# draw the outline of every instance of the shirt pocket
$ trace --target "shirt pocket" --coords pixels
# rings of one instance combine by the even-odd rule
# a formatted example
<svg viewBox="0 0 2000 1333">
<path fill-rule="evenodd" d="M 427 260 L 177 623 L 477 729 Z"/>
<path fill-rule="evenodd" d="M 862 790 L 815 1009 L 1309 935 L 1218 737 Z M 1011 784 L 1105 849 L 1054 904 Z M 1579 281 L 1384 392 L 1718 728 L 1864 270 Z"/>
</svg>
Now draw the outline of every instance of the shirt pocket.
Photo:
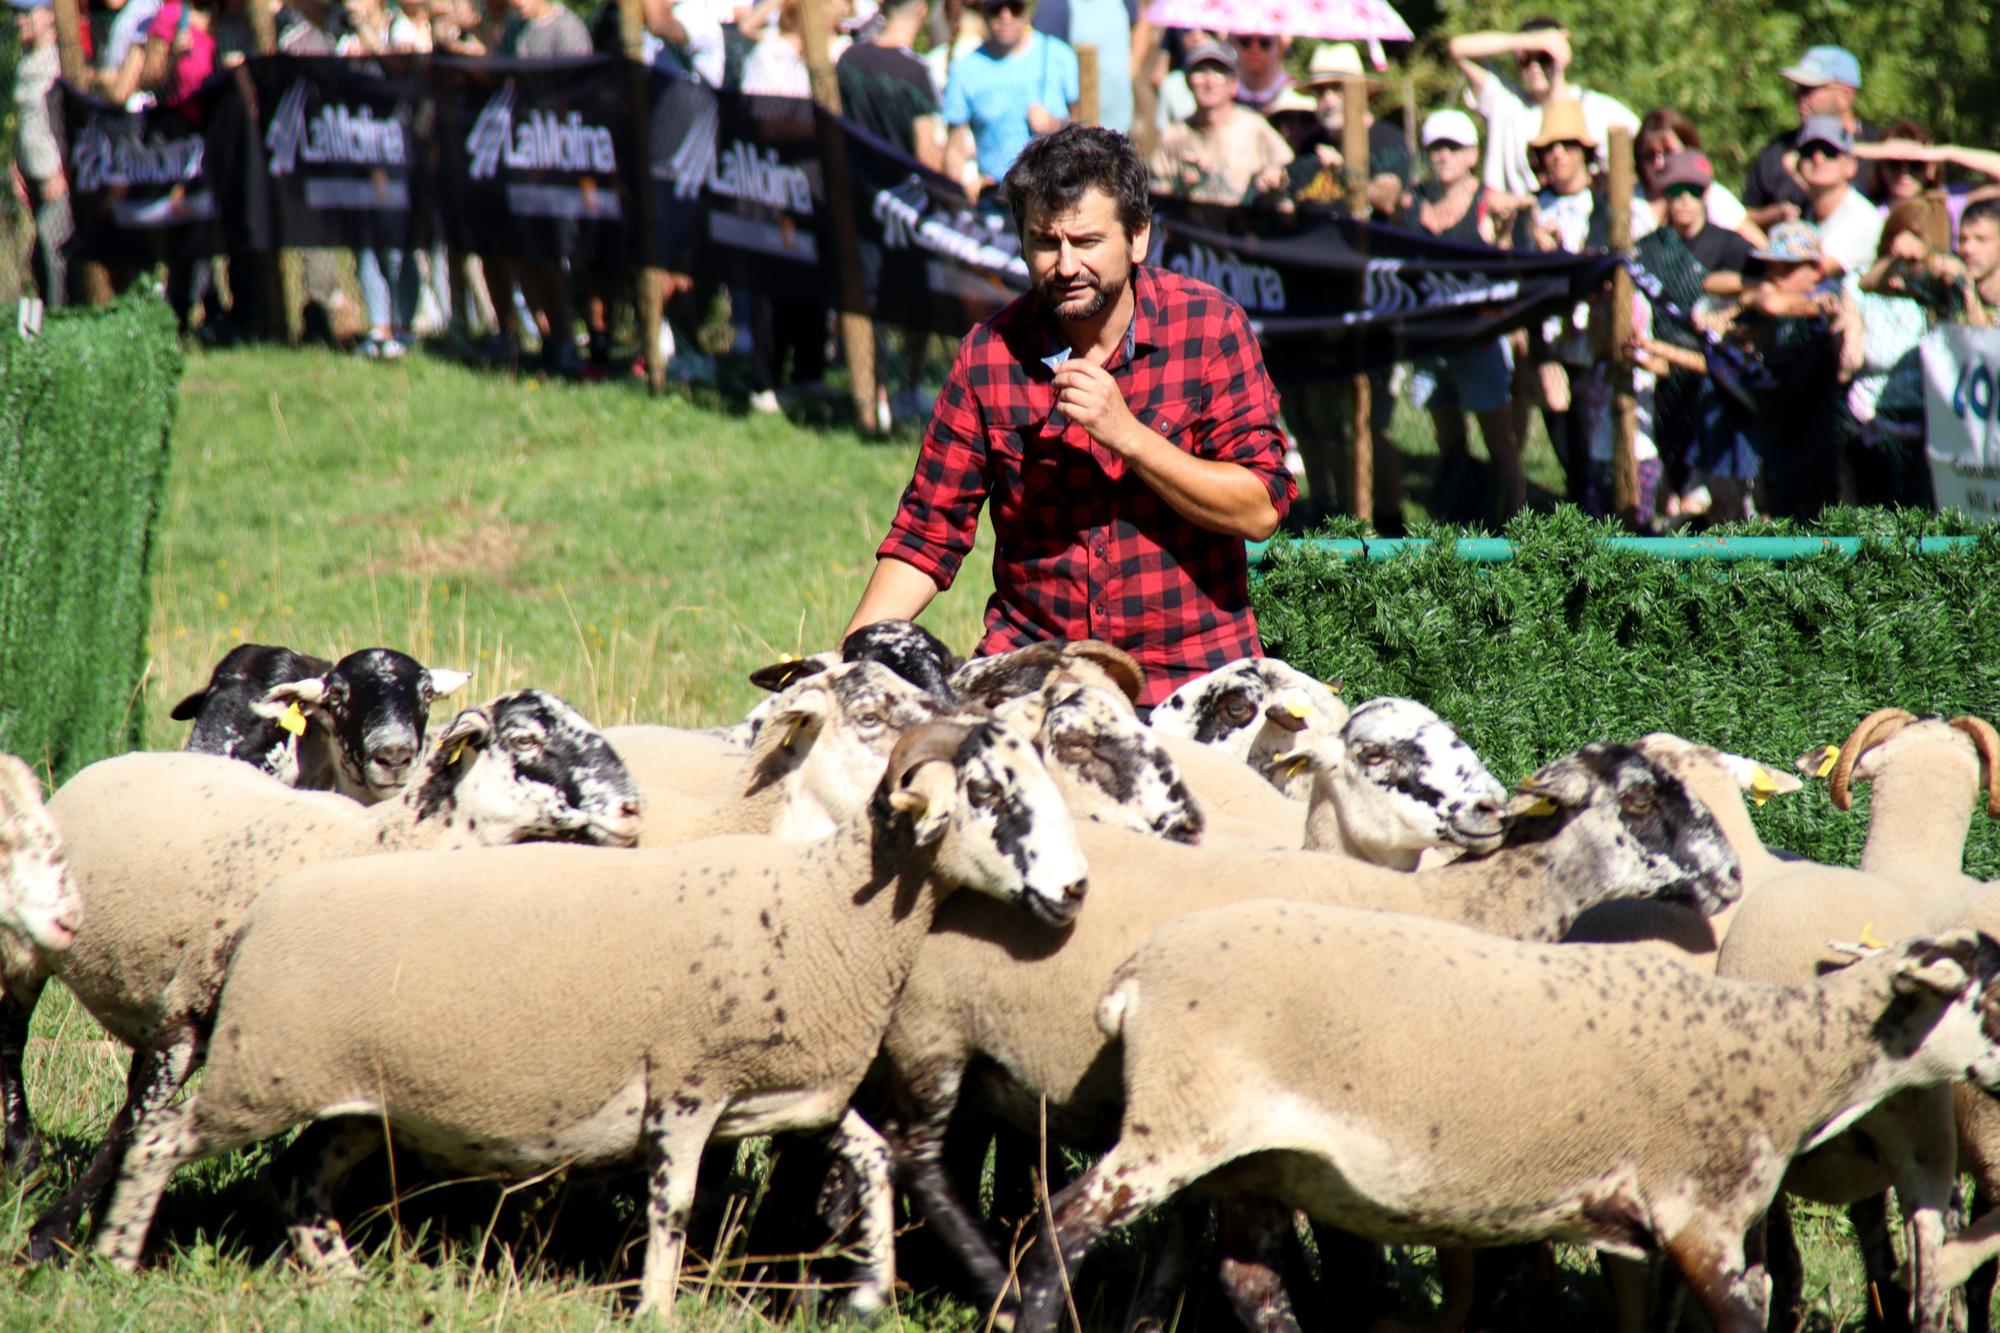
<svg viewBox="0 0 2000 1333">
<path fill-rule="evenodd" d="M 1031 519 L 1039 526 L 1061 525 L 1059 511 L 1066 502 L 1062 454 L 1065 447 L 1061 439 L 1045 436 L 1042 423 L 988 426 L 989 499 L 996 522 L 1013 528 L 1018 533 L 1022 520 Z"/>
</svg>

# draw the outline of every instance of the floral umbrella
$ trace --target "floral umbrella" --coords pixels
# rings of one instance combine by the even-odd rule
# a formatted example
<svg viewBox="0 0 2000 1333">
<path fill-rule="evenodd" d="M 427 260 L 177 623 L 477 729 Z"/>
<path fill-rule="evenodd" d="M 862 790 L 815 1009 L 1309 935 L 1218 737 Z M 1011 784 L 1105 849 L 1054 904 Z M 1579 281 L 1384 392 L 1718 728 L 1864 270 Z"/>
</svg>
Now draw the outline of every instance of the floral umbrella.
<svg viewBox="0 0 2000 1333">
<path fill-rule="evenodd" d="M 1152 0 L 1145 16 L 1160 27 L 1197 28 L 1215 32 L 1273 34 L 1357 42 L 1414 41 L 1412 30 L 1387 0 Z"/>
</svg>

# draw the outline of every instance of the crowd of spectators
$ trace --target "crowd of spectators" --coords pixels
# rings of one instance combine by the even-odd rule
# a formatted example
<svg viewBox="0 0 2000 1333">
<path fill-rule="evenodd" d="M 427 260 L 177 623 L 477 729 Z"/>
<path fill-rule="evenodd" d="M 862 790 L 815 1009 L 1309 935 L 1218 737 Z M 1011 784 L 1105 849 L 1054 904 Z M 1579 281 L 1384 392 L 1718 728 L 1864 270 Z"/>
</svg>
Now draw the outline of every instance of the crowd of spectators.
<svg viewBox="0 0 2000 1333">
<path fill-rule="evenodd" d="M 1574 80 L 1571 35 L 1552 19 L 1451 38 L 1448 51 L 1464 80 L 1457 101 L 1419 116 L 1367 114 L 1368 162 L 1355 174 L 1342 159 L 1346 82 L 1361 77 L 1371 100 L 1384 90 L 1353 44 L 1323 41 L 1298 54 L 1289 35 L 1156 29 L 1132 0 L 831 0 L 829 36 L 845 113 L 980 200 L 1026 144 L 1082 112 L 1081 47 L 1095 51 L 1095 116 L 1140 141 L 1156 192 L 1210 204 L 1360 210 L 1387 225 L 1504 249 L 1577 252 L 1609 245 L 1614 215 L 1626 211 L 1642 281 L 1628 348 L 1614 349 L 1608 292 L 1518 333 L 1373 376 L 1377 523 L 1400 523 L 1401 482 L 1389 428 L 1397 401 L 1427 414 L 1440 456 L 1431 509 L 1456 519 L 1499 521 L 1529 502 L 1521 455 L 1538 415 L 1564 476 L 1564 497 L 1601 513 L 1611 505 L 1613 365 L 1635 363 L 1642 526 L 1812 512 L 1832 501 L 1929 503 L 1917 342 L 1940 321 L 1987 322 L 2000 288 L 2000 152 L 1941 144 L 1908 119 L 1879 127 L 1857 115 L 1863 64 L 1843 47 L 1820 44 L 1766 75 L 1790 87 L 1798 121 L 1755 151 L 1738 190 L 1718 179 L 1698 124 L 1674 106 L 1638 112 L 1609 91 Z M 606 376 L 619 276 L 491 256 L 411 253 L 384 247 L 358 251 L 360 352 L 395 358 L 420 334 L 490 329 L 480 350 L 512 361 L 530 339 L 553 374 Z M 544 58 L 618 49 L 616 4 L 589 25 L 557 0 L 287 0 L 276 16 L 281 51 L 362 56 L 428 51 Z M 251 49 L 241 0 L 90 0 L 91 86 L 105 98 L 172 100 Z M 647 59 L 710 84 L 778 98 L 809 98 L 801 0 L 642 0 Z M 15 192 L 34 217 L 36 286 L 54 303 L 74 286 L 65 180 L 45 108 L 57 65 L 51 0 L 11 0 L 21 41 Z M 828 360 L 828 312 L 783 290 L 735 290 L 731 303 L 756 411 L 779 411 L 782 393 L 813 393 Z M 1339 505 L 1354 414 L 1347 381 L 1336 376 L 1282 385 L 1313 516 Z M 169 271 L 168 292 L 184 315 L 227 326 L 203 262 Z M 1616 130 L 1634 135 L 1637 188 L 1630 199 L 1610 199 L 1607 149 Z M 323 255 L 307 271 L 308 294 L 337 309 L 341 283 Z M 678 278 L 675 290 L 712 298 L 714 285 Z M 920 363 L 924 339 L 905 338 L 905 365 Z M 1470 448 L 1476 422 L 1486 459 Z"/>
</svg>

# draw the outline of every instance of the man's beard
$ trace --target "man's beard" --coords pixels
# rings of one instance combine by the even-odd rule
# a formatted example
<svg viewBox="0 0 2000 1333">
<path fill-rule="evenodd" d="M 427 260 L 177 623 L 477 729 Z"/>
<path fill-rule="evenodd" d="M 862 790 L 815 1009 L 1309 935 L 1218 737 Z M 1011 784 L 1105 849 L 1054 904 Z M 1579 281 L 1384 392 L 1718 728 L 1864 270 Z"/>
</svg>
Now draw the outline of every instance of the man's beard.
<svg viewBox="0 0 2000 1333">
<path fill-rule="evenodd" d="M 1043 285 L 1043 298 L 1056 318 L 1072 323 L 1087 320 L 1095 316 L 1122 294 L 1126 279 L 1121 279 L 1114 283 L 1103 286 L 1095 286 L 1084 296 L 1071 298 L 1069 305 L 1063 305 L 1058 294 L 1069 286 L 1046 279 Z"/>
</svg>

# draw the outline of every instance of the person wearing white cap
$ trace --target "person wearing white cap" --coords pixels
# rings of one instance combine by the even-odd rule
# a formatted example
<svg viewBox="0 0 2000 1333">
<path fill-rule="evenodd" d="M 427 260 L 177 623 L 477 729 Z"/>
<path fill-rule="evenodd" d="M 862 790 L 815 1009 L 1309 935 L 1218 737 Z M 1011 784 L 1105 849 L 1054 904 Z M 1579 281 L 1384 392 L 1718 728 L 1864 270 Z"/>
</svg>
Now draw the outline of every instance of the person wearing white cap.
<svg viewBox="0 0 2000 1333">
<path fill-rule="evenodd" d="M 1511 404 L 1512 359 L 1506 339 L 1492 339 L 1451 353 L 1412 361 L 1405 397 L 1429 412 L 1439 447 L 1439 470 L 1432 512 L 1446 520 L 1503 523 L 1526 505 L 1526 483 Z M 1443 239 L 1468 244 L 1526 243 L 1524 214 L 1505 210 L 1510 200 L 1478 179 L 1479 142 L 1474 120 L 1463 111 L 1444 108 L 1425 117 L 1420 134 L 1431 175 L 1413 189 L 1411 207 L 1397 218 L 1398 225 Z M 1470 463 L 1466 413 L 1476 414 L 1495 476 L 1482 498 Z"/>
<path fill-rule="evenodd" d="M 1543 109 L 1552 102 L 1573 101 L 1580 103 L 1601 168 L 1603 148 L 1613 127 L 1636 131 L 1640 120 L 1630 108 L 1613 97 L 1569 83 L 1567 72 L 1573 55 L 1568 32 L 1552 19 L 1534 17 L 1514 33 L 1484 32 L 1459 35 L 1450 41 L 1450 53 L 1468 80 L 1470 99 L 1487 123 L 1487 142 L 1483 177 L 1487 185 L 1518 195 L 1533 196 L 1539 187 L 1529 161 L 1529 145 L 1540 134 Z M 1505 57 L 1514 59 L 1519 82 L 1518 90 L 1481 62 Z"/>
</svg>

